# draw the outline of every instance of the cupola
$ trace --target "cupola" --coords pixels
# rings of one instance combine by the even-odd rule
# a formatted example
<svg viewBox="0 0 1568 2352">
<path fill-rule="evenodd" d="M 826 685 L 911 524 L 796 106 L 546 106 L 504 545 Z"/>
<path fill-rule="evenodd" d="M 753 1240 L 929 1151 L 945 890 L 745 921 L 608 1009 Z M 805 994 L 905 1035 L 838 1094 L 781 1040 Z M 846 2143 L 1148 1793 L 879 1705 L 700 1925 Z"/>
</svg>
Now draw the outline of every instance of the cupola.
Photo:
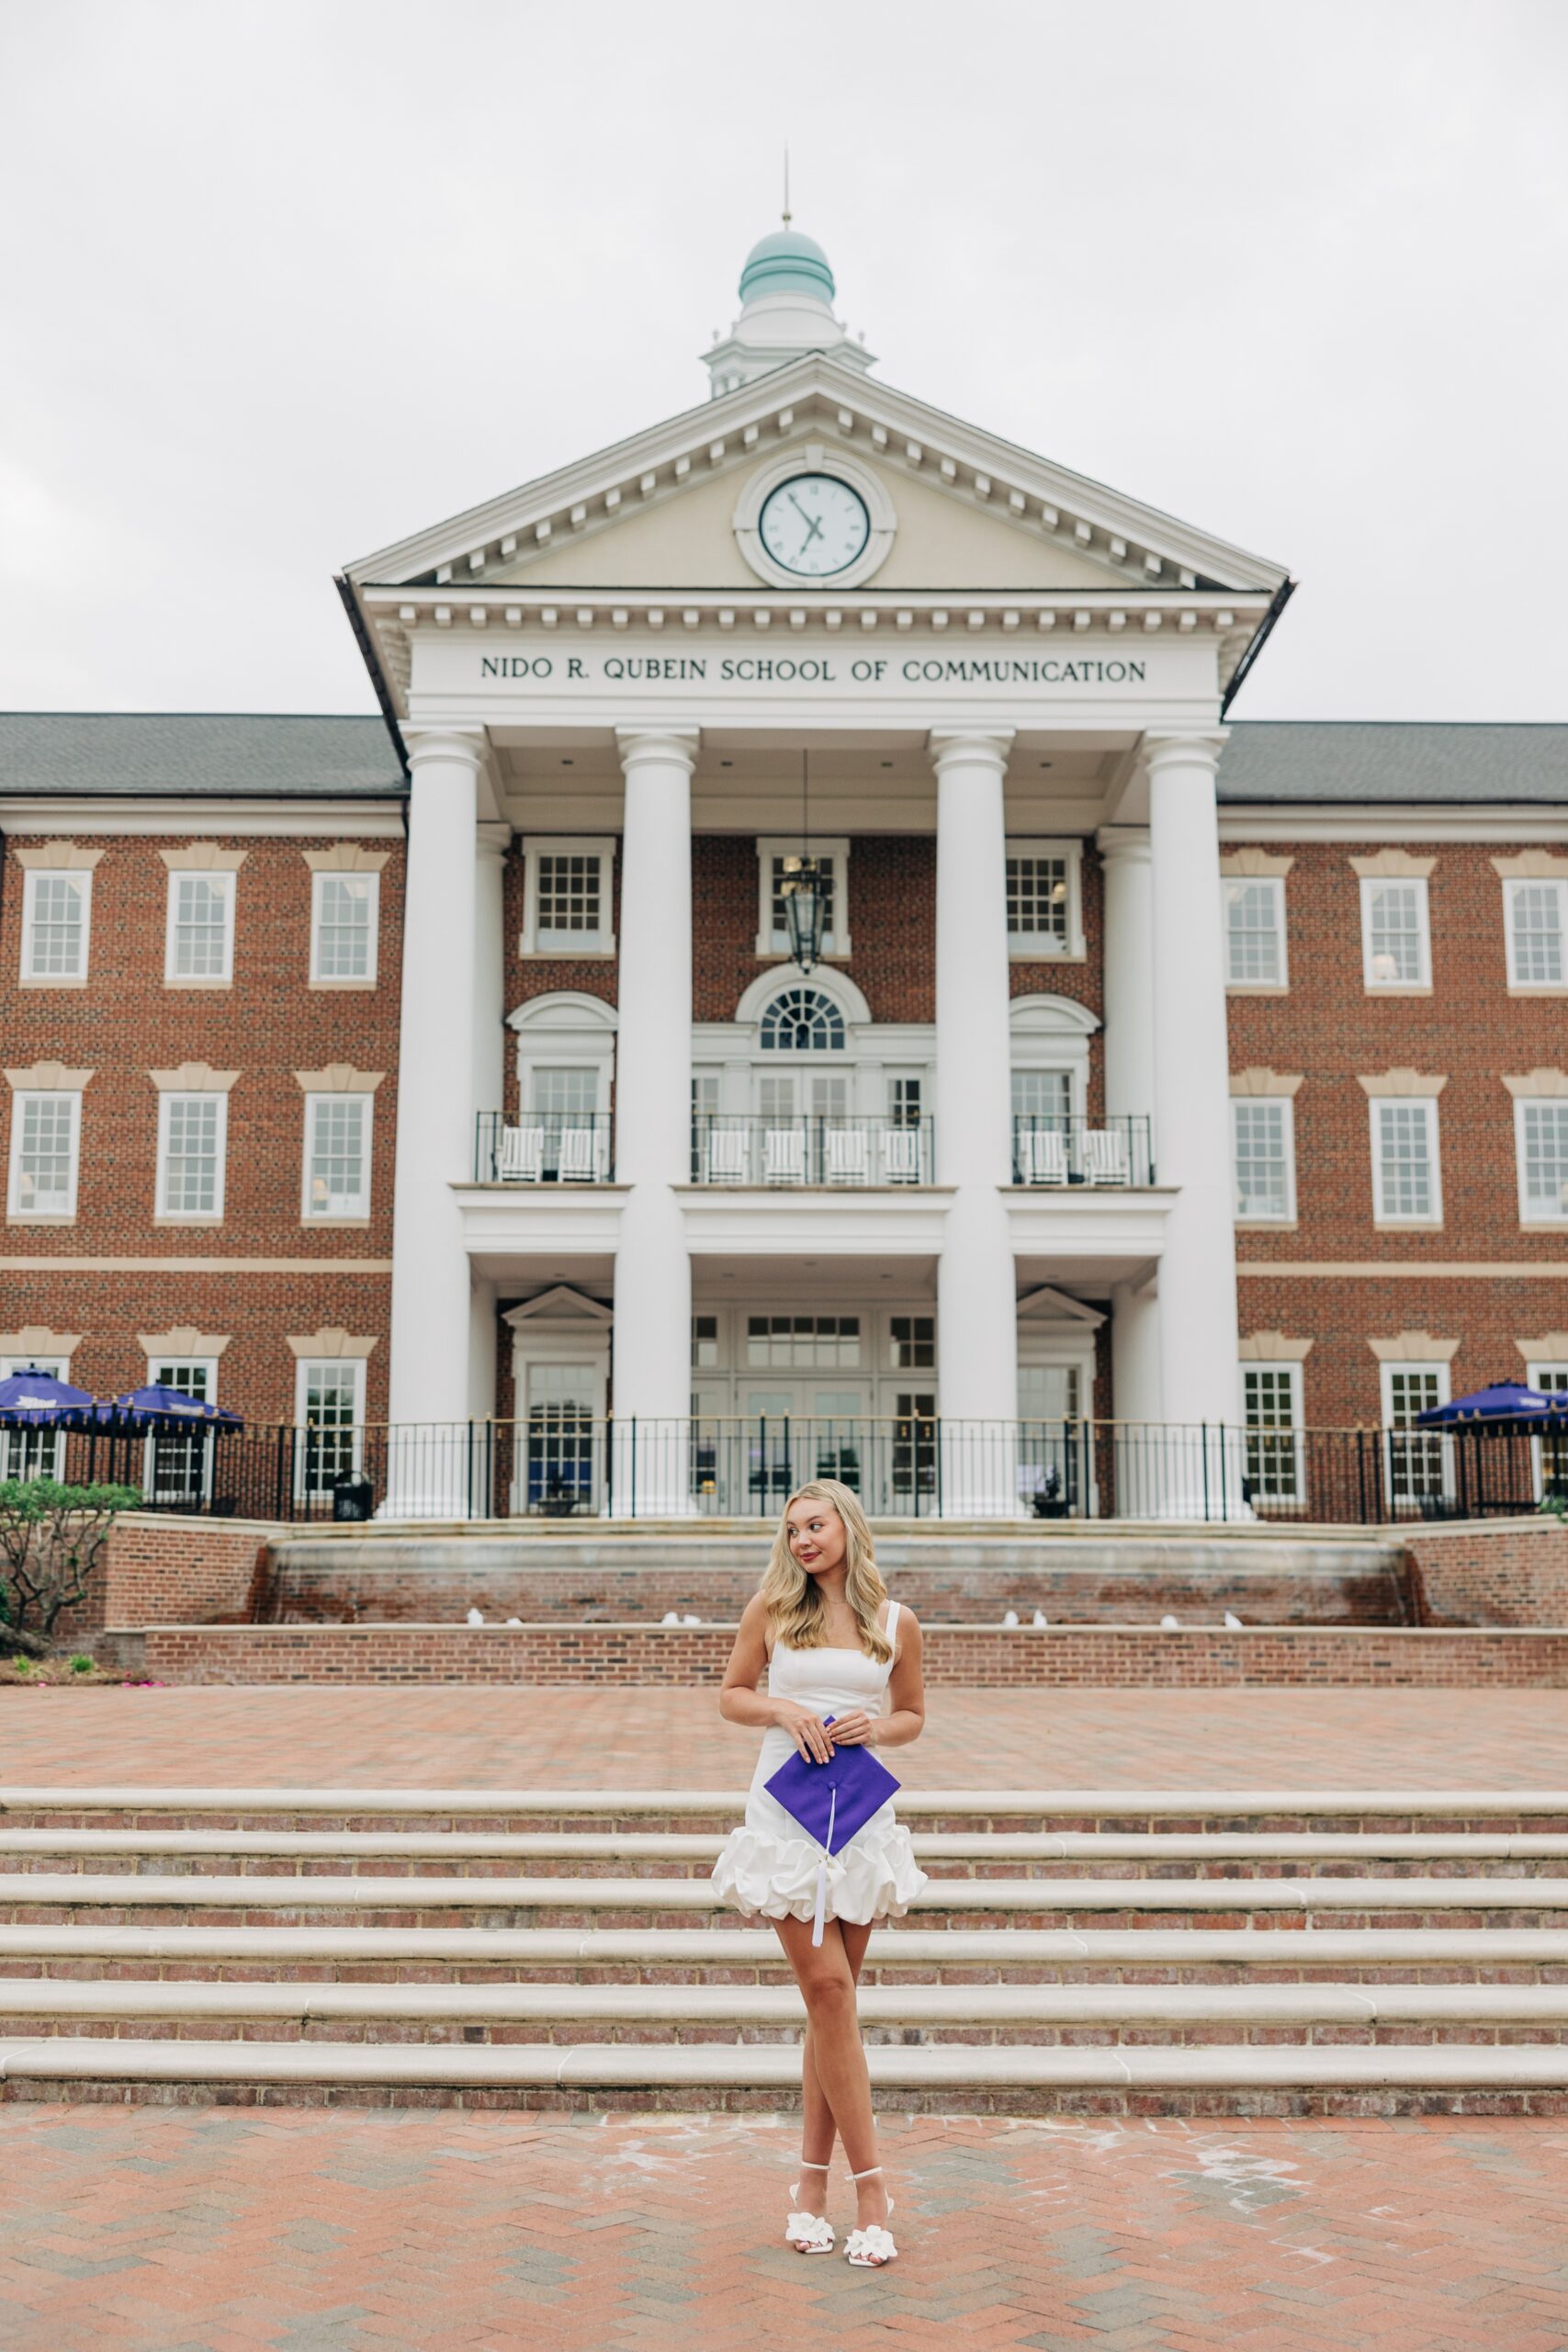
<svg viewBox="0 0 1568 2352">
<path fill-rule="evenodd" d="M 832 310 L 836 284 L 826 253 L 816 241 L 795 229 L 786 211 L 782 227 L 758 239 L 746 258 L 738 287 L 743 307 L 728 337 L 718 339 L 704 356 L 716 399 L 814 350 L 826 353 L 840 364 L 862 373 L 874 363 L 862 340 L 852 338 Z"/>
</svg>

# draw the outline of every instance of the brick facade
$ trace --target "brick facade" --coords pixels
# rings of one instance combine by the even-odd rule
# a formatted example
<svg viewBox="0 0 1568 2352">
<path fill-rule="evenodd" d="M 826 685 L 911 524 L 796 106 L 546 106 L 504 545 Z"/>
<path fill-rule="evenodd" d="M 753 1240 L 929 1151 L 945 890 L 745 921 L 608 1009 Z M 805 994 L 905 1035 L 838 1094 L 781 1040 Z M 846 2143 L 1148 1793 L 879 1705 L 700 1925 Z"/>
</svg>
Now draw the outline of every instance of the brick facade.
<svg viewBox="0 0 1568 2352">
<path fill-rule="evenodd" d="M 293 1418 L 295 1363 L 287 1338 L 337 1327 L 378 1343 L 368 1361 L 367 1412 L 384 1417 L 397 1080 L 403 857 L 400 842 L 367 841 L 380 865 L 377 978 L 369 989 L 310 985 L 311 870 L 303 853 L 330 847 L 320 836 L 96 833 L 87 984 L 46 989 L 20 984 L 24 869 L 13 854 L 0 859 L 0 1020 L 8 1069 L 52 1062 L 94 1071 L 83 1095 L 76 1216 L 67 1223 L 7 1219 L 0 1235 L 1 1329 L 37 1327 L 82 1334 L 71 1377 L 99 1395 L 141 1384 L 148 1365 L 136 1334 L 187 1327 L 230 1338 L 220 1364 L 219 1398 L 257 1420 Z M 149 1073 L 192 1062 L 238 1075 L 230 1091 L 222 1223 L 164 1222 L 154 1214 L 160 1093 Z M 382 1076 L 374 1094 L 369 1218 L 352 1224 L 306 1223 L 301 1215 L 304 1093 L 295 1075 L 339 1064 Z M 236 876 L 231 986 L 168 987 L 164 979 L 169 872 L 162 854 L 200 842 L 243 857 Z"/>
<path fill-rule="evenodd" d="M 1289 947 L 1287 992 L 1229 997 L 1232 1069 L 1269 1069 L 1303 1080 L 1294 1097 L 1297 1218 L 1292 1227 L 1239 1232 L 1240 1332 L 1274 1331 L 1314 1342 L 1303 1374 L 1305 1422 L 1321 1428 L 1376 1424 L 1382 1417 L 1378 1363 L 1367 1341 L 1413 1330 L 1460 1342 L 1450 1366 L 1453 1395 L 1526 1374 L 1516 1340 L 1562 1329 L 1568 1320 L 1562 1229 L 1520 1221 L 1513 1104 L 1503 1077 L 1568 1067 L 1567 997 L 1509 992 L 1502 884 L 1493 861 L 1517 854 L 1519 843 L 1438 842 L 1406 843 L 1411 857 L 1433 861 L 1427 882 L 1432 981 L 1429 994 L 1381 993 L 1363 985 L 1359 881 L 1350 861 L 1376 847 L 1363 841 L 1269 842 L 1269 854 L 1294 861 L 1284 883 Z M 1442 1224 L 1389 1230 L 1374 1223 L 1368 1092 L 1357 1080 L 1402 1069 L 1447 1081 L 1438 1098 Z M 1411 1270 L 1392 1278 L 1255 1272 L 1249 1268 L 1380 1264 L 1445 1269 L 1427 1278 Z M 1541 1267 L 1541 1278 L 1479 1271 L 1498 1264 Z"/>
<path fill-rule="evenodd" d="M 192 831 L 174 835 L 95 834 L 90 976 L 84 989 L 19 986 L 24 872 L 13 855 L 0 860 L 0 1011 L 8 1069 L 52 1061 L 94 1071 L 84 1096 L 77 1216 L 68 1223 L 6 1223 L 3 1328 L 81 1332 L 71 1376 L 99 1394 L 131 1385 L 146 1374 L 137 1333 L 188 1327 L 226 1335 L 220 1397 L 261 1422 L 292 1418 L 295 1368 L 287 1336 L 335 1328 L 377 1341 L 367 1362 L 367 1413 L 385 1416 L 403 848 L 382 841 L 378 979 L 373 989 L 330 990 L 310 986 L 310 838 Z M 1525 1372 L 1517 1340 L 1568 1328 L 1562 1231 L 1520 1221 L 1509 1077 L 1565 1065 L 1564 999 L 1509 990 L 1498 861 L 1518 843 L 1438 840 L 1409 846 L 1429 869 L 1431 991 L 1382 995 L 1363 986 L 1359 879 L 1351 863 L 1365 842 L 1270 840 L 1269 856 L 1287 858 L 1288 990 L 1229 998 L 1232 1066 L 1300 1079 L 1294 1100 L 1296 1216 L 1291 1226 L 1241 1231 L 1240 1337 L 1273 1331 L 1311 1346 L 1301 1374 L 1304 1421 L 1314 1428 L 1375 1424 L 1382 1417 L 1378 1361 L 1368 1342 L 1415 1330 L 1450 1343 L 1454 1393 Z M 934 1020 L 935 841 L 930 836 L 858 835 L 850 842 L 849 887 L 854 955 L 842 967 L 882 1023 Z M 231 1091 L 222 1226 L 170 1225 L 153 1215 L 159 1094 L 148 1073 L 192 1061 L 239 1074 Z M 370 1217 L 364 1225 L 311 1225 L 299 1215 L 304 1100 L 294 1072 L 336 1063 L 377 1072 Z M 694 842 L 694 1017 L 727 1023 L 750 983 L 777 962 L 755 956 L 759 865 L 751 834 L 700 834 Z M 1403 1069 L 1444 1080 L 1438 1106 L 1443 1222 L 1433 1227 L 1382 1230 L 1373 1217 L 1368 1097 L 1359 1079 Z M 170 989 L 163 981 L 168 852 L 198 841 L 240 856 L 232 986 Z M 522 956 L 525 859 L 514 843 L 504 870 L 506 1008 L 564 989 L 615 1001 L 616 959 Z M 1102 1014 L 1103 893 L 1100 860 L 1086 842 L 1080 880 L 1085 958 L 1010 967 L 1012 994 L 1055 992 Z M 498 1411 L 512 1411 L 510 1333 L 497 1335 Z M 1106 1331 L 1097 1355 L 1095 1410 L 1114 1414 Z M 1089 1055 L 1089 1114 L 1101 1112 L 1103 1054 L 1097 1035 Z M 507 1035 L 504 1108 L 517 1109 L 515 1038 Z M 615 858 L 613 922 L 620 929 L 620 858 Z M 1388 1266 L 1374 1278 L 1318 1269 Z"/>
</svg>

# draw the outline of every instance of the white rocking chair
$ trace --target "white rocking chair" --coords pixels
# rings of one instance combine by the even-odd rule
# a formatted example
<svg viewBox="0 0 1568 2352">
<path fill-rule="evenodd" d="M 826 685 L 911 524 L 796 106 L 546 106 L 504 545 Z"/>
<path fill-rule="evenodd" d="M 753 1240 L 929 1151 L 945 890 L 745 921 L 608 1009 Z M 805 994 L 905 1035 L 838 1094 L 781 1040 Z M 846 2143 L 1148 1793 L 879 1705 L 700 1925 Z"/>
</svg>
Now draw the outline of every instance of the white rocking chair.
<svg viewBox="0 0 1568 2352">
<path fill-rule="evenodd" d="M 538 1125 L 524 1127 L 503 1127 L 498 1162 L 498 1177 L 503 1182 L 539 1182 L 542 1178 L 545 1141 L 544 1128 Z"/>
</svg>

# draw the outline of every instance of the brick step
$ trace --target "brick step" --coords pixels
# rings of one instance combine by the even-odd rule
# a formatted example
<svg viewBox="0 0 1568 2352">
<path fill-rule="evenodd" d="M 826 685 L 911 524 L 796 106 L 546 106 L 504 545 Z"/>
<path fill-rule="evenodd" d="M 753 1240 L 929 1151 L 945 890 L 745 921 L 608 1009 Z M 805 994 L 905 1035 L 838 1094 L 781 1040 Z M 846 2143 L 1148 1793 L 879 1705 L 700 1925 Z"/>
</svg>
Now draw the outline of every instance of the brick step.
<svg viewBox="0 0 1568 2352">
<path fill-rule="evenodd" d="M 799 2101 L 799 2053 L 783 2044 L 542 2045 L 145 2039 L 60 2034 L 0 2040 L 0 2091 L 6 2098 L 142 2098 L 243 2104 L 444 2104 L 539 2109 L 792 2108 Z M 1456 2111 L 1568 2113 L 1568 2048 L 1558 2042 L 1405 2045 L 1232 2042 L 1215 2045 L 879 2046 L 867 2052 L 872 2082 L 886 2104 L 908 2111 L 1316 2114 Z"/>
<path fill-rule="evenodd" d="M 573 2045 L 592 2041 L 625 2045 L 799 2043 L 806 2018 L 795 1986 L 412 1985 L 252 1984 L 121 1980 L 107 1983 L 31 1979 L 0 1984 L 0 2040 L 62 2033 L 110 2038 L 241 2039 Z M 860 1996 L 860 2017 L 867 2046 L 959 2043 L 970 2046 L 1306 2041 L 1410 2044 L 1447 2041 L 1501 2044 L 1568 2041 L 1568 1985 L 1355 1986 L 1331 1984 L 1235 1985 L 867 1986 Z"/>
<path fill-rule="evenodd" d="M 626 1877 L 660 1881 L 706 1877 L 725 1840 L 717 1831 L 531 1832 L 253 1830 L 162 1827 L 133 1829 L 0 1828 L 0 1871 L 280 1877 L 322 1875 Z M 1009 1833 L 973 1829 L 962 1833 L 915 1831 L 914 1849 L 930 1875 L 946 1881 L 977 1878 L 1361 1876 L 1395 1875 L 1562 1877 L 1568 1860 L 1568 1836 L 1475 1830 L 1454 1833 L 1207 1831 Z"/>
<path fill-rule="evenodd" d="M 222 1924 L 225 1913 L 243 1913 L 254 1925 L 331 1924 L 337 1918 L 386 1926 L 485 1925 L 640 1928 L 725 1925 L 735 1916 L 717 1905 L 705 1879 L 419 1877 L 325 1874 L 283 1883 L 269 1875 L 41 1871 L 0 1873 L 0 1924 L 42 1924 L 51 1920 L 130 1924 L 152 1912 L 170 1924 Z M 1560 1878 L 1299 1877 L 1249 1879 L 975 1879 L 935 1883 L 924 1889 L 911 1915 L 923 1926 L 1168 1925 L 1523 1926 L 1568 1927 L 1568 1880 Z"/>
<path fill-rule="evenodd" d="M 0 1927 L 0 1981 L 41 1977 L 64 1982 L 132 1981 L 391 1984 L 710 1985 L 793 1987 L 793 1975 L 772 1932 L 761 1928 L 579 1929 L 464 1928 L 99 1926 L 69 1924 Z M 1568 1985 L 1568 1930 L 1511 1928 L 1113 1928 L 926 1929 L 911 1924 L 873 1934 L 862 1985 L 1009 1984 L 1483 1984 Z"/>
<path fill-rule="evenodd" d="M 124 1787 L 0 1787 L 0 1821 L 6 1829 L 202 1829 L 424 1834 L 726 1834 L 745 1809 L 745 1787 L 718 1792 L 465 1789 Z M 1229 1830 L 1288 1835 L 1337 1832 L 1568 1836 L 1568 1792 L 1557 1790 L 902 1790 L 899 1815 L 917 1834 L 1208 1833 Z"/>
</svg>

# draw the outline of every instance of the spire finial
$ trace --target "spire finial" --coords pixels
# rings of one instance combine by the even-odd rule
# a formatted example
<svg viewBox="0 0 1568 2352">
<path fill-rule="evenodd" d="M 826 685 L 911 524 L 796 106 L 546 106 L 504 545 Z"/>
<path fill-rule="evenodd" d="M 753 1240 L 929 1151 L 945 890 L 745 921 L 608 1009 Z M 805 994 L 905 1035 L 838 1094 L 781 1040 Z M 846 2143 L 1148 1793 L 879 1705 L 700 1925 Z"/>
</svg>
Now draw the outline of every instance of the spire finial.
<svg viewBox="0 0 1568 2352">
<path fill-rule="evenodd" d="M 786 141 L 784 151 L 784 202 L 782 215 L 783 223 L 786 228 L 791 224 L 792 215 L 790 205 L 789 180 L 789 152 Z"/>
</svg>

